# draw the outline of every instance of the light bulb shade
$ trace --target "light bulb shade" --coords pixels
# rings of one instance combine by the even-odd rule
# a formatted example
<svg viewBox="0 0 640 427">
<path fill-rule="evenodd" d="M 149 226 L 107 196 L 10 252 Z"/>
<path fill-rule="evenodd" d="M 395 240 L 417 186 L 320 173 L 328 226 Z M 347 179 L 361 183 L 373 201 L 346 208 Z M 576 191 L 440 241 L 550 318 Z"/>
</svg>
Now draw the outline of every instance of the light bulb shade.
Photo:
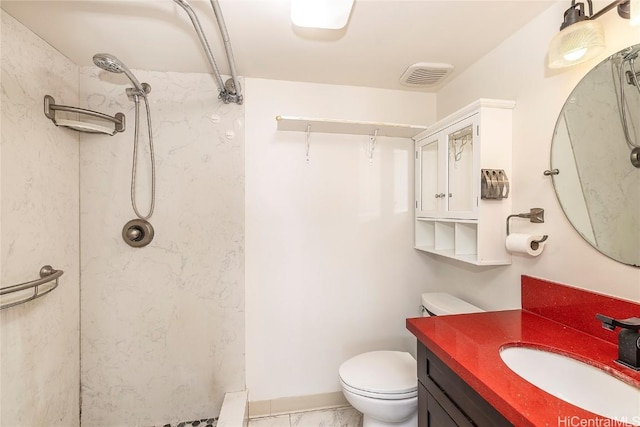
<svg viewBox="0 0 640 427">
<path fill-rule="evenodd" d="M 293 24 L 299 27 L 326 29 L 341 29 L 346 26 L 353 6 L 354 0 L 290 0 L 291 12 L 291 19 Z"/>
<path fill-rule="evenodd" d="M 548 64 L 549 68 L 561 68 L 570 66 L 581 63 L 593 58 L 603 51 L 605 47 L 604 33 L 602 25 L 598 22 L 594 20 L 583 20 L 567 27 L 555 35 L 550 44 L 548 56 Z"/>
<path fill-rule="evenodd" d="M 630 5 L 630 24 L 633 26 L 640 26 L 640 0 L 631 0 Z"/>
</svg>

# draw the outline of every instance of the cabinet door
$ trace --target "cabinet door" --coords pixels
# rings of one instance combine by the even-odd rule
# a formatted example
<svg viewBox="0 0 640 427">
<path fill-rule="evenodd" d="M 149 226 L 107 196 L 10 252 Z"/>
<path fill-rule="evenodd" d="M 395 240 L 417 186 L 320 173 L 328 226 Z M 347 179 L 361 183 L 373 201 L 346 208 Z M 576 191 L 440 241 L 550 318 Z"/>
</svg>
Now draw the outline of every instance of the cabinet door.
<svg viewBox="0 0 640 427">
<path fill-rule="evenodd" d="M 440 203 L 443 199 L 442 182 L 442 171 L 440 158 L 441 154 L 439 138 L 438 134 L 419 141 L 416 145 L 417 152 L 416 171 L 417 180 L 416 184 L 417 217 L 437 217 L 440 209 Z"/>
<path fill-rule="evenodd" d="M 514 427 L 511 423 L 460 377 L 420 341 L 417 342 L 417 359 L 419 426 L 433 427 L 450 426 L 450 418 L 457 426 L 472 427 Z M 429 424 L 429 420 L 437 420 L 435 424 Z"/>
<path fill-rule="evenodd" d="M 447 184 L 445 202 L 445 216 L 450 218 L 463 219 L 477 219 L 479 173 L 478 138 L 477 116 L 473 116 L 445 129 L 444 136 L 446 143 L 447 158 L 446 167 L 446 180 Z"/>
</svg>

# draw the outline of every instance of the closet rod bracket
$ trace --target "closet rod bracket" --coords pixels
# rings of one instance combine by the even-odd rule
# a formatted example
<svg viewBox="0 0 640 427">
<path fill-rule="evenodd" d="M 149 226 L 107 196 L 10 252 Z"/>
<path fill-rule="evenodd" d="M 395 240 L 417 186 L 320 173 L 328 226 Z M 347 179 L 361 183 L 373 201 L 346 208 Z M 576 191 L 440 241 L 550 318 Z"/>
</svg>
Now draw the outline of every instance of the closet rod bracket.
<svg viewBox="0 0 640 427">
<path fill-rule="evenodd" d="M 379 129 L 375 129 L 374 133 L 369 135 L 369 137 L 368 150 L 367 148 L 369 161 L 371 164 L 373 161 L 374 152 L 376 147 L 377 140 Z"/>
</svg>

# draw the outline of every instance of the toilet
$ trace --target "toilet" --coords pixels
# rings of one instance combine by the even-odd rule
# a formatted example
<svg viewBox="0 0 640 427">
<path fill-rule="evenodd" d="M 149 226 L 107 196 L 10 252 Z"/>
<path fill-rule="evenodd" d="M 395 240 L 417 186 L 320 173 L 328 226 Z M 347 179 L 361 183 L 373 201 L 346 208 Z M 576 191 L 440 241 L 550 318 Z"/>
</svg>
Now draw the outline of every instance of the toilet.
<svg viewBox="0 0 640 427">
<path fill-rule="evenodd" d="M 417 426 L 417 370 L 416 361 L 410 353 L 398 351 L 374 351 L 355 356 L 342 364 L 339 369 L 340 382 L 346 399 L 354 408 L 363 414 L 363 427 L 377 427 L 390 426 L 413 427 Z"/>
<path fill-rule="evenodd" d="M 423 317 L 447 315 L 474 313 L 482 312 L 485 311 L 467 302 L 447 293 L 437 293 L 423 293 L 421 296 L 421 307 L 423 311 Z"/>
<path fill-rule="evenodd" d="M 355 356 L 343 363 L 339 368 L 339 376 L 344 396 L 352 406 L 363 414 L 363 427 L 417 427 L 417 362 L 410 353 L 398 351 L 372 351 Z M 484 310 L 446 293 L 425 293 L 421 295 L 423 316 L 446 315 L 481 312 Z"/>
</svg>

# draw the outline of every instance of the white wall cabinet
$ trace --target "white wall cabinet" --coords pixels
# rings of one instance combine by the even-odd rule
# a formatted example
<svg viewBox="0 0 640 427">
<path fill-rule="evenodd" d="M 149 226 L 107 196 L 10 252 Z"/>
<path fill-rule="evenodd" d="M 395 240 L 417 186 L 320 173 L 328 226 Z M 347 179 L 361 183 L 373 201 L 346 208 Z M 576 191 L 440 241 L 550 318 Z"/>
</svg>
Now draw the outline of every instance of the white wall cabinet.
<svg viewBox="0 0 640 427">
<path fill-rule="evenodd" d="M 417 142 L 417 157 L 420 167 L 415 169 L 419 172 L 419 190 L 416 194 L 418 217 L 472 219 L 477 218 L 478 183 L 474 172 L 478 167 L 478 151 L 474 142 L 479 128 L 477 114 L 461 120 Z"/>
<path fill-rule="evenodd" d="M 511 257 L 505 247 L 506 231 L 506 218 L 511 212 L 511 199 L 481 199 L 481 169 L 500 169 L 505 171 L 507 177 L 511 177 L 512 135 L 512 112 L 515 102 L 511 101 L 481 99 L 434 124 L 415 137 L 415 223 L 415 248 L 443 256 L 478 265 L 505 265 L 511 263 Z"/>
</svg>

